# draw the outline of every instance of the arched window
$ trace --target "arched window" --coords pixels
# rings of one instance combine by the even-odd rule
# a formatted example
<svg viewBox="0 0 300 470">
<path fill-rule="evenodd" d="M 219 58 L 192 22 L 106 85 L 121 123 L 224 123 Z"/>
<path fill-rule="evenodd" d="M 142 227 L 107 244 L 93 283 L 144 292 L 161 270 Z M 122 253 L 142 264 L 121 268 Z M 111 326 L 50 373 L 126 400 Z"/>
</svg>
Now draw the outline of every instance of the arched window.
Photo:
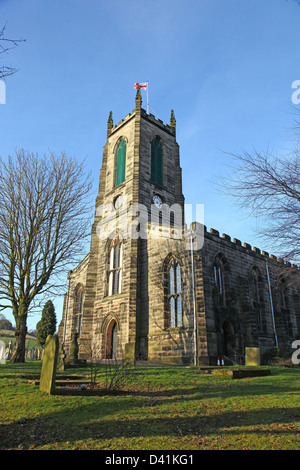
<svg viewBox="0 0 300 470">
<path fill-rule="evenodd" d="M 258 303 L 260 303 L 259 283 L 259 273 L 257 269 L 253 268 L 251 271 L 251 287 L 252 301 Z"/>
<path fill-rule="evenodd" d="M 163 184 L 163 160 L 162 147 L 160 142 L 158 138 L 155 138 L 151 143 L 151 181 L 156 184 L 162 186 Z"/>
<path fill-rule="evenodd" d="M 220 255 L 217 255 L 214 262 L 213 266 L 213 270 L 215 289 L 215 300 L 218 306 L 223 307 L 225 307 L 225 299 L 224 278 L 224 264 L 222 260 Z"/>
<path fill-rule="evenodd" d="M 78 333 L 79 338 L 81 333 L 82 318 L 83 308 L 84 290 L 82 285 L 78 285 L 75 290 L 74 302 L 75 306 L 74 312 L 75 316 L 75 332 Z"/>
<path fill-rule="evenodd" d="M 217 289 L 217 292 L 220 297 L 224 296 L 223 295 L 224 290 L 223 287 L 223 271 L 221 263 L 218 261 L 216 261 L 214 265 L 214 282 Z"/>
<path fill-rule="evenodd" d="M 288 289 L 287 287 L 284 279 L 281 279 L 279 283 L 278 294 L 278 300 L 279 306 L 281 310 L 286 310 L 288 307 Z"/>
<path fill-rule="evenodd" d="M 250 274 L 250 290 L 251 302 L 255 313 L 257 324 L 259 330 L 263 330 L 263 300 L 261 286 L 261 278 L 259 270 L 257 267 L 252 267 Z"/>
<path fill-rule="evenodd" d="M 279 283 L 277 296 L 278 300 L 278 305 L 282 322 L 285 330 L 287 334 L 292 336 L 294 334 L 293 327 L 293 323 L 291 319 L 290 303 L 289 294 L 289 289 L 288 284 L 285 279 L 280 279 Z"/>
<path fill-rule="evenodd" d="M 120 143 L 117 150 L 116 159 L 116 172 L 115 185 L 117 186 L 124 182 L 125 181 L 125 177 L 126 157 L 126 141 L 123 139 Z"/>
<path fill-rule="evenodd" d="M 169 264 L 168 273 L 168 300 L 170 319 L 169 323 L 171 327 L 182 327 L 183 323 L 182 295 L 182 280 L 181 267 L 178 261 L 174 258 L 172 258 Z"/>
<path fill-rule="evenodd" d="M 109 260 L 108 283 L 108 294 L 109 296 L 121 293 L 122 289 L 122 266 L 123 248 L 123 244 L 116 238 L 110 246 L 109 255 Z"/>
</svg>

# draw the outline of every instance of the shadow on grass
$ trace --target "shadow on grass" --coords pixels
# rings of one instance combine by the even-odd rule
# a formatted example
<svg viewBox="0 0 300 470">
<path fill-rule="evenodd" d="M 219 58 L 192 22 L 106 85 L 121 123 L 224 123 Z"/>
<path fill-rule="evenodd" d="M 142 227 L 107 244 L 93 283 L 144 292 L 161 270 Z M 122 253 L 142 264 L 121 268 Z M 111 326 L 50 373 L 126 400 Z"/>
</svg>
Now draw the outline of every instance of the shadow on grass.
<svg viewBox="0 0 300 470">
<path fill-rule="evenodd" d="M 86 391 L 57 389 L 57 394 L 51 397 L 39 393 L 31 385 L 31 392 L 38 405 L 31 404 L 31 409 L 37 414 L 41 408 L 41 414 L 33 418 L 26 418 L 0 426 L 0 449 L 28 448 L 47 446 L 54 448 L 56 444 L 62 446 L 67 441 L 66 448 L 76 441 L 90 440 L 99 449 L 101 442 L 124 438 L 124 444 L 130 446 L 130 439 L 136 437 L 140 438 L 173 437 L 196 436 L 200 438 L 216 434 L 224 437 L 242 433 L 237 429 L 243 426 L 242 435 L 276 432 L 280 435 L 296 435 L 300 430 L 300 411 L 290 404 L 292 397 L 284 404 L 280 402 L 280 395 L 297 394 L 296 382 L 278 377 L 274 382 L 274 377 L 234 380 L 227 378 L 201 377 L 201 381 L 194 374 L 189 387 L 185 385 L 167 390 L 158 388 L 158 384 L 149 385 L 150 389 L 119 391 L 108 393 L 101 390 L 94 390 L 94 396 L 88 396 Z M 239 409 L 227 409 L 231 405 L 227 402 L 225 411 L 220 398 L 229 399 L 239 396 L 244 402 L 240 402 Z M 247 397 L 258 400 L 256 410 L 247 409 Z M 274 409 L 270 404 L 270 400 L 274 393 Z M 268 399 L 266 406 L 264 401 L 261 397 Z M 60 411 L 55 410 L 56 405 L 60 407 Z M 22 412 L 26 414 L 25 404 Z"/>
<path fill-rule="evenodd" d="M 95 447 L 101 446 L 101 440 L 140 438 L 147 438 L 163 436 L 167 439 L 171 437 L 195 436 L 201 438 L 216 434 L 223 439 L 228 435 L 265 434 L 269 432 L 273 426 L 272 433 L 288 435 L 296 435 L 300 430 L 295 424 L 295 408 L 282 408 L 262 410 L 263 417 L 257 410 L 219 413 L 193 416 L 155 417 L 142 419 L 133 417 L 129 419 L 124 416 L 119 419 L 112 418 L 108 419 L 95 416 L 95 407 L 91 405 L 78 411 L 76 420 L 68 419 L 66 413 L 54 413 L 46 417 L 30 419 L 0 427 L 1 444 L 0 449 L 13 449 L 18 448 L 27 449 L 46 445 L 51 446 L 68 442 L 68 446 L 72 448 L 72 442 L 91 440 L 95 442 Z M 298 410 L 298 419 L 300 419 L 300 414 Z M 86 418 L 89 413 L 91 418 Z M 243 427 L 242 431 L 238 428 Z"/>
</svg>

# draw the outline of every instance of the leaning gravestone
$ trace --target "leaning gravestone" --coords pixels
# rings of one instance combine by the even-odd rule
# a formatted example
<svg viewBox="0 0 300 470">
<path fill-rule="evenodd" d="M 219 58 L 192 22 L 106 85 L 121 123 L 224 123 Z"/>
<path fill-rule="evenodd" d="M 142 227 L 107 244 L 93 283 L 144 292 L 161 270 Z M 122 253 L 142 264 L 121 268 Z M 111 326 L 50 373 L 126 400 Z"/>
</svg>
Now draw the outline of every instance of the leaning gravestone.
<svg viewBox="0 0 300 470">
<path fill-rule="evenodd" d="M 5 364 L 5 356 L 6 350 L 4 341 L 1 340 L 0 343 L 0 364 Z"/>
<path fill-rule="evenodd" d="M 245 350 L 245 365 L 248 366 L 259 366 L 261 365 L 260 354 L 260 348 L 250 347 L 246 347 Z"/>
<path fill-rule="evenodd" d="M 56 370 L 58 356 L 59 342 L 57 335 L 49 335 L 46 340 L 44 351 L 44 355 L 42 365 L 40 380 L 40 390 L 49 394 L 53 394 L 55 390 L 55 386 Z"/>
</svg>

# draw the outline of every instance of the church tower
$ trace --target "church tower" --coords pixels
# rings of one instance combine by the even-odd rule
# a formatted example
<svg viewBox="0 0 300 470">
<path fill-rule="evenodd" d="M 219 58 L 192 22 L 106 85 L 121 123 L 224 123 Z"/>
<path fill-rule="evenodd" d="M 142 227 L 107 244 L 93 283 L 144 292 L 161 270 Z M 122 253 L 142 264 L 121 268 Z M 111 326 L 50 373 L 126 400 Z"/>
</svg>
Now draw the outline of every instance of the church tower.
<svg viewBox="0 0 300 470">
<path fill-rule="evenodd" d="M 179 147 L 176 141 L 176 120 L 172 109 L 169 126 L 142 109 L 141 91 L 138 87 L 135 100 L 135 109 L 115 126 L 111 111 L 107 124 L 107 140 L 104 147 L 98 194 L 96 200 L 95 219 L 92 227 L 90 254 L 70 273 L 68 293 L 65 299 L 62 340 L 67 351 L 72 335 L 77 332 L 80 356 L 88 358 L 89 351 L 94 350 L 99 359 L 122 358 L 128 350 L 137 357 L 149 358 L 149 336 L 152 332 L 157 341 L 162 341 L 154 332 L 157 328 L 160 334 L 165 324 L 165 282 L 164 263 L 174 263 L 174 286 L 176 282 L 176 259 L 169 256 L 171 251 L 169 236 L 157 240 L 157 234 L 171 225 L 171 233 L 177 227 L 181 233 L 184 222 L 184 202 L 179 152 Z M 172 316 L 183 314 L 179 291 L 173 299 L 179 306 L 172 306 Z M 162 220 L 162 208 L 169 208 L 167 220 Z M 149 237 L 149 226 L 156 231 L 156 236 Z"/>
</svg>

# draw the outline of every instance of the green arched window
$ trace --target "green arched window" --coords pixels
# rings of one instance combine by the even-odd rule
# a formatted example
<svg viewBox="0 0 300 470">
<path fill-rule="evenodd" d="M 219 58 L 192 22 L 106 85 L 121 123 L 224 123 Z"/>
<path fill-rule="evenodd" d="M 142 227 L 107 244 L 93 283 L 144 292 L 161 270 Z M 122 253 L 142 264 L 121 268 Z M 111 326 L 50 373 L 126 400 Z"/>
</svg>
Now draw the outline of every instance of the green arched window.
<svg viewBox="0 0 300 470">
<path fill-rule="evenodd" d="M 126 156 L 126 141 L 122 140 L 119 145 L 118 147 L 116 159 L 116 177 L 115 181 L 116 187 L 125 181 L 125 176 Z"/>
<path fill-rule="evenodd" d="M 155 138 L 151 143 L 151 181 L 154 183 L 162 186 L 163 184 L 163 162 L 162 147 L 160 142 L 158 138 Z"/>
</svg>

